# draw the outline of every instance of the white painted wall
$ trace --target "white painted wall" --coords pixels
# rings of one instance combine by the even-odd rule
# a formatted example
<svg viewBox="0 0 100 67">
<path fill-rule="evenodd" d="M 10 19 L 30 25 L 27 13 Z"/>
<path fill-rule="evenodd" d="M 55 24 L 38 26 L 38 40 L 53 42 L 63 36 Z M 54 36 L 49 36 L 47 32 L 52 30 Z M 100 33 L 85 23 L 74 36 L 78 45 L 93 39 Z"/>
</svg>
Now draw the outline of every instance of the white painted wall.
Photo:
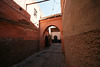
<svg viewBox="0 0 100 67">
<path fill-rule="evenodd" d="M 38 27 L 39 27 L 39 23 L 40 17 L 43 17 L 43 14 L 38 4 L 31 4 L 33 5 L 28 5 L 27 7 L 27 11 L 31 16 L 30 20 Z M 35 16 L 34 15 L 34 9 L 36 9 L 37 13 L 37 17 Z"/>
<path fill-rule="evenodd" d="M 30 16 L 30 21 L 32 21 L 33 25 L 34 23 L 36 27 L 39 27 L 39 23 L 40 17 L 43 17 L 44 16 L 38 4 L 34 4 L 28 5 L 26 7 L 26 4 L 32 3 L 37 1 L 35 0 L 14 0 L 16 3 L 29 13 L 31 17 Z M 37 13 L 37 17 L 34 16 L 34 9 L 36 9 Z"/>
<path fill-rule="evenodd" d="M 25 10 L 26 10 L 26 0 L 12 0 L 15 2 Z"/>
</svg>

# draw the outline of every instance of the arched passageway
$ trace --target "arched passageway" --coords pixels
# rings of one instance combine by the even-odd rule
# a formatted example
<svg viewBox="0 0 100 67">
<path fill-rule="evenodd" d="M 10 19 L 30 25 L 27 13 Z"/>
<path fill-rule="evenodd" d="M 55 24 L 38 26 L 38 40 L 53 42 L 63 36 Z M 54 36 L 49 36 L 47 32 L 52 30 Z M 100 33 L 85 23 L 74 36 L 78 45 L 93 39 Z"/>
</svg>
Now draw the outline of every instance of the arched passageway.
<svg viewBox="0 0 100 67">
<path fill-rule="evenodd" d="M 48 47 L 51 46 L 52 43 L 61 43 L 61 37 L 60 30 L 55 26 L 51 26 L 47 27 L 43 33 L 42 37 L 43 35 L 44 44 L 45 42 L 44 47 Z"/>
<path fill-rule="evenodd" d="M 40 28 L 39 26 L 40 30 L 40 49 L 43 49 L 45 46 L 45 36 L 44 38 L 45 35 L 44 34 L 46 31 L 48 27 L 53 26 L 57 27 L 60 31 L 61 35 L 61 38 L 63 51 L 64 53 L 64 47 L 63 38 L 63 34 L 62 21 L 62 15 L 60 14 L 56 14 L 58 15 L 54 15 L 52 16 L 46 17 L 40 20 L 40 26 L 39 24 Z"/>
</svg>

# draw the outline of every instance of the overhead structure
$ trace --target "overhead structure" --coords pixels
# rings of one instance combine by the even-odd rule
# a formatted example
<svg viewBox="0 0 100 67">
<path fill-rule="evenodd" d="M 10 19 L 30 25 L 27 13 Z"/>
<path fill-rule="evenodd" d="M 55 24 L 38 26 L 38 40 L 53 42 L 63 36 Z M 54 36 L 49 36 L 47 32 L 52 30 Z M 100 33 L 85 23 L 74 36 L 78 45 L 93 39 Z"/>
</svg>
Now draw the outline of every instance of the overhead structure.
<svg viewBox="0 0 100 67">
<path fill-rule="evenodd" d="M 50 0 L 44 0 L 42 1 L 31 3 L 25 5 L 28 5 L 35 4 L 45 2 Z"/>
</svg>

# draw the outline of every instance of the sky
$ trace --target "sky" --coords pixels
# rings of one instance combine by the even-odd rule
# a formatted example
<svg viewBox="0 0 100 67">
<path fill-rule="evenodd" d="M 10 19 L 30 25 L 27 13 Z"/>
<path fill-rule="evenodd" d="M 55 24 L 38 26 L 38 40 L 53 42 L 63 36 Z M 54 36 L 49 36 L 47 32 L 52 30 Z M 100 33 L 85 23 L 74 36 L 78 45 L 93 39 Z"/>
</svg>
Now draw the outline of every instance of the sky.
<svg viewBox="0 0 100 67">
<path fill-rule="evenodd" d="M 60 0 L 50 0 L 45 2 L 39 3 L 39 5 L 44 15 L 45 16 L 49 16 L 55 14 L 61 13 L 61 9 Z M 42 0 L 36 0 L 39 1 L 44 1 Z"/>
</svg>

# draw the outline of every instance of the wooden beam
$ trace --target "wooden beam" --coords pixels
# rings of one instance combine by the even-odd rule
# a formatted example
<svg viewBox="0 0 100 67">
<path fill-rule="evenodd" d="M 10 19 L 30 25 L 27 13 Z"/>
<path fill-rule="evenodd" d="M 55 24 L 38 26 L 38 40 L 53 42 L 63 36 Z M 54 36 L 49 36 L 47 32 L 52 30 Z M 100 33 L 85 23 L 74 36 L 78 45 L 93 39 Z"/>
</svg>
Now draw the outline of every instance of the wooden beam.
<svg viewBox="0 0 100 67">
<path fill-rule="evenodd" d="M 44 0 L 42 1 L 31 3 L 25 5 L 28 5 L 35 4 L 47 1 L 50 1 L 48 0 Z"/>
</svg>

